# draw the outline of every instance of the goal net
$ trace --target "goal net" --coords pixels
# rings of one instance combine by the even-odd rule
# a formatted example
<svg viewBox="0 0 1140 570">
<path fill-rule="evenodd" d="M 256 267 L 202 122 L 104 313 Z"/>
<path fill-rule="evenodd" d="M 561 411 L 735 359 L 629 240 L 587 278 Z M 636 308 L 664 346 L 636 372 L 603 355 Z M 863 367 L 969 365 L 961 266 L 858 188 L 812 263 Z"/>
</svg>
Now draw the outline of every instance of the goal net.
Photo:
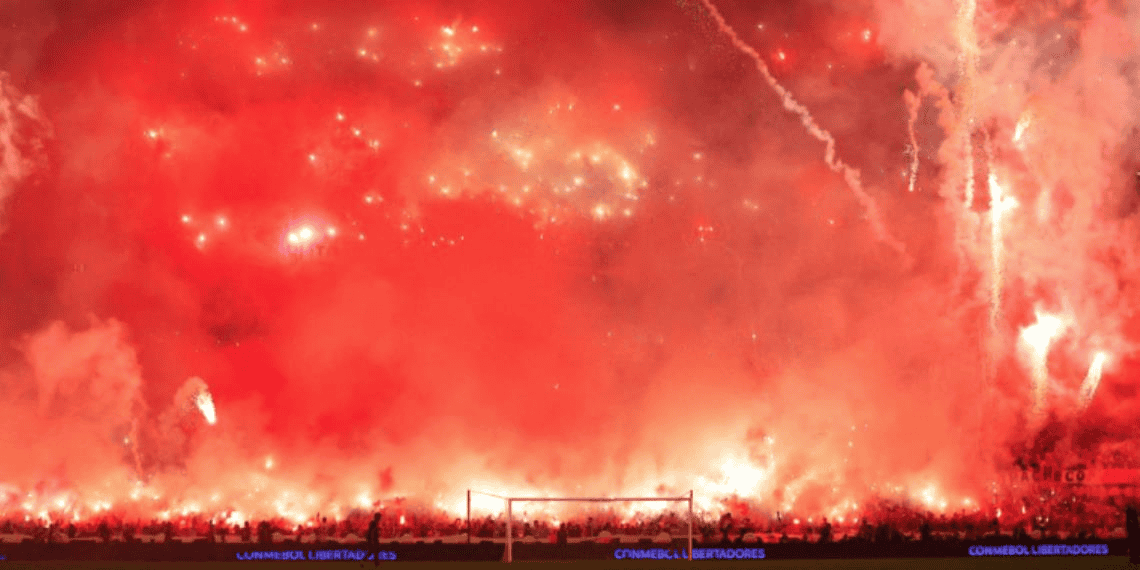
<svg viewBox="0 0 1140 570">
<path fill-rule="evenodd" d="M 528 502 L 586 502 L 590 503 L 663 502 L 688 502 L 687 532 L 688 536 L 687 559 L 692 561 L 693 533 L 693 490 L 689 492 L 688 496 L 671 497 L 509 497 L 483 492 L 469 490 L 467 499 L 468 505 L 468 521 L 470 521 L 470 515 L 471 493 L 475 493 L 503 500 L 506 507 L 506 537 L 505 562 L 512 562 L 512 549 L 514 536 L 513 523 L 513 503 Z M 470 523 L 468 523 L 468 531 L 470 534 Z"/>
</svg>

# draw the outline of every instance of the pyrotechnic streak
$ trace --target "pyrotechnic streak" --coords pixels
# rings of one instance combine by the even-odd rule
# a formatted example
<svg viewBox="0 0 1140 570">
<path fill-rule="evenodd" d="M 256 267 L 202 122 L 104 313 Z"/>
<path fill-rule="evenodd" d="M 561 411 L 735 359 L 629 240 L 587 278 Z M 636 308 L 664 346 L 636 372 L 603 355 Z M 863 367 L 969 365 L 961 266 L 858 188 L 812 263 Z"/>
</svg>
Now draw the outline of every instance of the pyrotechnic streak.
<svg viewBox="0 0 1140 570">
<path fill-rule="evenodd" d="M 735 31 L 727 22 L 710 0 L 701 0 L 702 5 L 706 8 L 722 33 L 726 35 L 735 47 L 754 61 L 758 70 L 769 85 L 779 96 L 785 109 L 799 116 L 801 123 L 810 135 L 825 144 L 825 162 L 832 171 L 842 174 L 845 181 L 863 207 L 877 238 L 901 253 L 905 253 L 905 246 L 887 231 L 879 209 L 872 197 L 863 188 L 858 170 L 848 165 L 836 156 L 836 142 L 831 133 L 819 126 L 807 108 L 797 101 L 787 89 L 777 81 L 757 51 L 740 39 Z"/>
<path fill-rule="evenodd" d="M 908 191 L 914 193 L 919 163 L 919 148 L 915 131 L 915 126 L 921 106 L 921 97 L 907 89 L 904 93 L 904 98 L 908 111 L 908 133 L 910 141 L 910 145 L 908 149 L 908 153 L 910 157 Z"/>
<path fill-rule="evenodd" d="M 1103 368 L 1108 356 L 1106 352 L 1098 350 L 1095 354 L 1086 376 L 1081 386 L 1079 394 L 1079 402 L 1082 410 L 1086 408 L 1091 402 L 1099 385 Z"/>
<path fill-rule="evenodd" d="M 961 51 L 959 59 L 959 69 L 961 76 L 960 94 L 965 126 L 961 133 L 964 153 L 966 174 L 965 187 L 965 204 L 967 211 L 972 207 L 974 196 L 974 177 L 975 169 L 973 153 L 972 136 L 975 121 L 974 94 L 979 54 L 977 37 L 974 22 L 977 8 L 975 0 L 960 0 L 957 18 L 956 35 Z"/>
<path fill-rule="evenodd" d="M 993 162 L 993 152 L 987 135 L 985 149 L 987 157 L 988 181 L 990 196 L 991 239 L 990 290 L 990 307 L 989 314 L 991 335 L 998 335 L 998 322 L 1001 312 L 1001 304 L 1004 285 L 1004 270 L 1003 217 L 1005 212 L 1010 206 L 1004 196 L 1004 190 L 998 181 Z"/>
</svg>

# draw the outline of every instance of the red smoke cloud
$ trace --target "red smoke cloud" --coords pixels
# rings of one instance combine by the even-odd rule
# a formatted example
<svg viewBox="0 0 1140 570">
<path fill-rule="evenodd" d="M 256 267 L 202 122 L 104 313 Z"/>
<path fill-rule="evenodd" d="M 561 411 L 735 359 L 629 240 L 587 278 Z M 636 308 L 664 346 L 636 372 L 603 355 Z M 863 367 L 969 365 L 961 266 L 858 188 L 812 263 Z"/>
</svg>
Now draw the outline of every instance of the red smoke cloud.
<svg viewBox="0 0 1140 570">
<path fill-rule="evenodd" d="M 0 510 L 91 513 L 103 503 L 143 510 L 304 514 L 343 511 L 400 495 L 455 509 L 467 487 L 523 494 L 647 494 L 695 489 L 703 504 L 735 493 L 773 510 L 842 512 L 874 493 L 901 493 L 932 507 L 980 497 L 1050 421 L 1067 453 L 1116 441 L 1136 426 L 1135 325 L 1135 10 L 1097 2 L 1060 2 L 1045 10 L 1009 3 L 934 3 L 805 3 L 770 8 L 723 3 L 724 22 L 759 55 L 772 84 L 701 2 L 585 2 L 519 8 L 518 3 L 159 3 L 111 9 L 96 4 L 4 7 L 0 45 L 0 332 L 7 341 L 0 355 L 0 485 L 33 498 L 0 504 Z M 1038 358 L 1031 338 L 1036 311 L 1064 322 Z M 1100 351 L 1104 378 L 1081 400 L 1082 382 Z M 829 169 L 824 133 L 836 142 Z"/>
</svg>

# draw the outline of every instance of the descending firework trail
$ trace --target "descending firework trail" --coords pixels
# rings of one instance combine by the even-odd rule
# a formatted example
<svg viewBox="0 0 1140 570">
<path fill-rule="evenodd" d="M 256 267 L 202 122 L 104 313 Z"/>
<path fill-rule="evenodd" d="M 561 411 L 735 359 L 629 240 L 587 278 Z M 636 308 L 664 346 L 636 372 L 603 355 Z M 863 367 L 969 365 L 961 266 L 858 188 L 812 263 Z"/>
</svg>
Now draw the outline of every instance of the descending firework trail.
<svg viewBox="0 0 1140 570">
<path fill-rule="evenodd" d="M 1104 365 L 1107 360 L 1107 353 L 1098 350 L 1095 354 L 1086 376 L 1081 385 L 1079 395 L 1079 403 L 1082 409 L 1087 408 L 1094 396 L 1099 385 Z"/>
<path fill-rule="evenodd" d="M 979 51 L 975 23 L 977 6 L 975 0 L 960 0 L 955 32 L 960 51 L 959 60 L 959 70 L 961 77 L 959 92 L 962 99 L 961 106 L 965 127 L 960 132 L 965 172 L 965 210 L 970 210 L 973 205 L 975 190 L 975 164 L 972 138 L 975 124 L 975 94 Z"/>
<path fill-rule="evenodd" d="M 797 101 L 787 89 L 776 80 L 757 51 L 742 40 L 724 18 L 710 0 L 700 0 L 715 21 L 721 32 L 728 36 L 734 47 L 752 59 L 768 84 L 779 96 L 785 109 L 798 115 L 803 125 L 812 136 L 825 144 L 825 162 L 832 171 L 842 174 L 846 182 L 864 209 L 877 238 L 901 253 L 905 253 L 905 245 L 891 235 L 886 228 L 880 211 L 874 200 L 866 191 L 861 183 L 859 171 L 848 165 L 836 156 L 836 142 L 831 133 L 819 126 L 807 108 Z"/>
<path fill-rule="evenodd" d="M 1014 200 L 1005 196 L 1003 189 L 998 180 L 994 165 L 992 143 L 987 132 L 985 143 L 985 151 L 987 159 L 987 172 L 988 190 L 990 194 L 990 224 L 991 228 L 990 243 L 990 276 L 989 280 L 990 292 L 989 321 L 991 338 L 999 335 L 999 321 L 1001 314 L 1002 295 L 1004 286 L 1004 218 L 1006 211 L 1015 204 Z"/>
<path fill-rule="evenodd" d="M 921 97 L 908 89 L 904 91 L 904 100 L 908 111 L 907 126 L 909 141 L 908 153 L 910 157 L 910 162 L 908 170 L 908 192 L 914 192 L 916 183 L 919 166 L 919 148 L 917 138 L 915 131 L 915 124 L 918 118 L 918 114 L 922 104 Z"/>
</svg>

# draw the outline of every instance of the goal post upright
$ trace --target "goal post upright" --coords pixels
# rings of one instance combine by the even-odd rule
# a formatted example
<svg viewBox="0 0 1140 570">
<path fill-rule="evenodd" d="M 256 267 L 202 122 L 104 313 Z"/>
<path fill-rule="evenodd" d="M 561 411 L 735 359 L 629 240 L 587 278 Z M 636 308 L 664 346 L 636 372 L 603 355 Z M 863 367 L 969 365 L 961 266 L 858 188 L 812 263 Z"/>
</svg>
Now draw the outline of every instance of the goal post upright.
<svg viewBox="0 0 1140 570">
<path fill-rule="evenodd" d="M 694 495 L 692 489 L 688 496 L 674 497 L 621 497 L 611 498 L 589 497 L 501 497 L 487 493 L 481 493 L 491 496 L 504 499 L 506 503 L 506 537 L 505 560 L 508 564 L 513 561 L 513 503 L 517 501 L 522 502 L 624 502 L 647 501 L 687 502 L 689 507 L 688 524 L 688 537 L 687 560 L 692 561 L 693 531 L 693 507 Z"/>
</svg>

